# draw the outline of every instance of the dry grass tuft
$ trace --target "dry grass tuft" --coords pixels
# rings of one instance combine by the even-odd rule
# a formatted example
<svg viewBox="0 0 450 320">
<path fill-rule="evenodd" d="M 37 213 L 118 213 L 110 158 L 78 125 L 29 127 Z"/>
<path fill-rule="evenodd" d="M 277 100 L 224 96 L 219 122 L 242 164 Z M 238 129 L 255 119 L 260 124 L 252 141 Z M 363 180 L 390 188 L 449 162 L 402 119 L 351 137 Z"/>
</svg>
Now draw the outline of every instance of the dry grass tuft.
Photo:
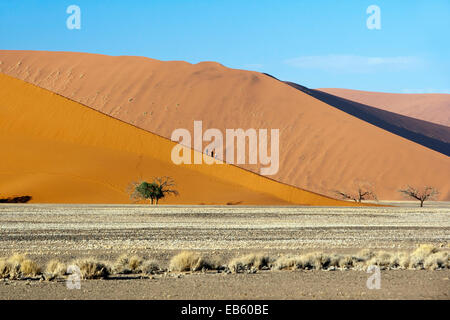
<svg viewBox="0 0 450 320">
<path fill-rule="evenodd" d="M 0 278 L 7 278 L 11 280 L 19 279 L 23 276 L 22 275 L 20 271 L 20 265 L 18 264 L 14 264 L 4 259 L 0 261 Z"/>
<path fill-rule="evenodd" d="M 145 260 L 138 256 L 134 256 L 130 257 L 125 254 L 119 257 L 114 264 L 112 271 L 119 274 L 141 273 L 146 274 L 154 274 L 162 270 L 161 269 L 157 262 L 153 260 Z"/>
<path fill-rule="evenodd" d="M 312 269 L 320 269 L 322 268 L 322 264 L 323 254 L 319 252 L 312 252 L 301 256 L 301 266 L 302 268 L 307 270 Z"/>
<path fill-rule="evenodd" d="M 67 271 L 67 266 L 63 263 L 56 259 L 52 259 L 47 263 L 45 271 L 48 274 L 52 277 L 60 277 L 65 275 Z"/>
<path fill-rule="evenodd" d="M 137 256 L 135 256 L 129 257 L 128 255 L 124 254 L 119 257 L 114 264 L 112 271 L 115 273 L 122 274 L 126 274 L 140 272 L 140 268 L 144 261 L 143 259 Z"/>
<path fill-rule="evenodd" d="M 161 269 L 157 262 L 153 260 L 146 260 L 139 266 L 138 271 L 144 274 L 154 274 L 160 271 L 161 271 Z"/>
<path fill-rule="evenodd" d="M 120 274 L 124 274 L 131 273 L 131 271 L 129 268 L 129 260 L 128 255 L 124 254 L 120 256 L 119 256 L 114 264 L 112 268 L 112 272 Z"/>
<path fill-rule="evenodd" d="M 433 253 L 426 258 L 423 265 L 425 269 L 429 270 L 433 270 L 449 268 L 450 267 L 449 260 L 449 256 L 448 252 L 440 251 L 441 252 L 437 252 Z"/>
<path fill-rule="evenodd" d="M 142 264 L 143 263 L 143 259 L 137 256 L 132 256 L 129 260 L 129 266 L 132 271 L 137 271 Z"/>
<path fill-rule="evenodd" d="M 382 269 L 424 269 L 431 270 L 449 268 L 449 252 L 441 251 L 430 245 L 421 245 L 416 250 L 411 253 L 403 252 L 390 252 L 382 251 L 374 252 L 370 250 L 363 250 L 355 255 L 335 254 L 328 254 L 320 252 L 313 252 L 300 255 L 284 255 L 278 258 L 273 264 L 273 269 L 278 270 L 292 270 L 303 269 L 308 270 L 313 269 L 318 270 L 320 269 L 325 270 L 346 269 L 365 270 L 368 266 L 373 265 L 379 266 Z"/>
<path fill-rule="evenodd" d="M 354 257 L 350 255 L 339 255 L 335 254 L 331 256 L 336 258 L 333 258 L 338 260 L 338 262 L 337 263 L 339 268 L 344 269 L 349 269 L 355 267 L 356 267 L 358 261 L 355 261 Z M 330 266 L 334 267 L 336 265 L 332 264 Z"/>
<path fill-rule="evenodd" d="M 103 279 L 108 277 L 111 273 L 111 269 L 106 263 L 98 261 L 92 258 L 76 260 L 73 264 L 80 268 L 81 276 L 84 279 Z"/>
<path fill-rule="evenodd" d="M 26 254 L 15 253 L 10 257 L 9 257 L 7 261 L 12 264 L 20 264 L 25 260 L 27 259 Z"/>
<path fill-rule="evenodd" d="M 421 269 L 425 268 L 424 265 L 425 261 L 427 257 L 438 252 L 438 249 L 432 245 L 428 244 L 421 244 L 416 250 L 411 253 L 409 267 L 412 268 L 417 269 Z"/>
<path fill-rule="evenodd" d="M 383 251 L 379 251 L 369 260 L 368 260 L 366 264 L 369 265 L 374 265 L 378 266 L 382 269 L 389 268 L 391 265 L 392 256 L 389 252 Z"/>
<path fill-rule="evenodd" d="M 33 261 L 29 259 L 24 259 L 20 264 L 20 269 L 19 269 L 22 275 L 26 277 L 37 276 L 35 275 L 41 274 L 41 268 Z"/>
<path fill-rule="evenodd" d="M 357 257 L 358 257 L 363 261 L 369 260 L 369 259 L 373 258 L 376 254 L 376 253 L 369 249 L 363 249 L 358 252 Z"/>
<path fill-rule="evenodd" d="M 208 260 L 200 254 L 188 251 L 183 251 L 172 258 L 170 262 L 169 270 L 172 271 L 182 272 L 185 271 L 198 271 L 204 269 L 215 269 L 216 267 Z"/>
<path fill-rule="evenodd" d="M 4 258 L 1 258 L 0 261 L 0 278 L 9 278 L 11 272 L 11 268 L 14 266 Z"/>
<path fill-rule="evenodd" d="M 438 252 L 438 249 L 434 246 L 430 244 L 421 244 L 423 245 L 419 245 L 417 249 L 411 254 L 416 255 L 425 255 L 427 256 L 434 253 Z"/>
<path fill-rule="evenodd" d="M 32 260 L 27 258 L 26 255 L 22 254 L 15 253 L 10 257 L 6 259 L 4 258 L 0 259 L 0 278 L 19 279 L 23 277 L 31 277 L 39 275 L 41 272 L 41 268 Z"/>
<path fill-rule="evenodd" d="M 217 258 L 207 259 L 200 253 L 184 251 L 176 255 L 171 259 L 169 269 L 163 270 L 176 272 L 208 270 L 214 269 L 230 271 L 235 273 L 242 272 L 254 273 L 258 270 L 334 270 L 338 269 L 343 270 L 351 269 L 358 270 L 364 270 L 371 265 L 375 265 L 383 269 L 417 269 L 436 270 L 450 268 L 448 248 L 440 249 L 432 245 L 427 244 L 419 246 L 411 252 L 389 252 L 381 250 L 376 252 L 366 249 L 354 254 L 343 254 L 316 252 L 294 255 L 290 254 L 280 256 L 276 259 L 264 253 L 253 253 L 237 257 L 231 260 L 227 266 L 223 266 Z M 155 260 L 146 260 L 138 256 L 132 256 L 122 255 L 117 259 L 112 268 L 106 263 L 98 261 L 92 258 L 76 260 L 73 264 L 79 267 L 82 279 L 90 279 L 107 278 L 112 272 L 121 274 L 128 273 L 140 273 L 148 275 L 158 273 L 163 271 Z M 41 274 L 41 268 L 24 254 L 15 253 L 10 258 L 0 258 L 0 279 L 9 279 L 13 280 L 34 277 Z M 48 262 L 45 269 L 45 277 L 51 280 L 57 277 L 61 277 L 67 274 L 66 264 L 55 259 Z"/>
<path fill-rule="evenodd" d="M 406 269 L 409 267 L 410 257 L 411 256 L 407 253 L 405 252 L 397 252 L 392 254 L 390 262 L 390 268 L 393 268 Z"/>
<path fill-rule="evenodd" d="M 249 254 L 239 257 L 235 258 L 230 261 L 228 265 L 229 269 L 233 272 L 239 272 L 248 271 L 253 269 L 260 270 L 265 267 L 270 268 L 274 260 L 267 255 L 262 253 L 255 253 L 257 254 L 251 253 L 253 254 Z"/>
<path fill-rule="evenodd" d="M 328 254 L 320 252 L 312 252 L 301 256 L 300 262 L 302 263 L 298 266 L 305 270 L 313 269 L 318 270 L 322 269 L 337 268 L 346 268 L 352 265 L 352 260 L 350 256 L 345 256 L 337 254 Z"/>
<path fill-rule="evenodd" d="M 276 260 L 273 265 L 272 268 L 276 270 L 293 270 L 300 269 L 302 264 L 301 261 L 301 256 L 297 255 L 283 255 L 277 259 Z"/>
<path fill-rule="evenodd" d="M 293 270 L 298 269 L 306 269 L 304 270 L 314 269 L 318 270 L 322 269 L 326 270 L 339 268 L 344 269 L 351 268 L 353 265 L 353 260 L 352 256 L 347 255 L 333 254 L 328 254 L 321 252 L 312 252 L 301 255 L 287 256 L 282 256 L 276 260 L 273 266 L 274 269 L 282 270 L 287 269 Z"/>
</svg>

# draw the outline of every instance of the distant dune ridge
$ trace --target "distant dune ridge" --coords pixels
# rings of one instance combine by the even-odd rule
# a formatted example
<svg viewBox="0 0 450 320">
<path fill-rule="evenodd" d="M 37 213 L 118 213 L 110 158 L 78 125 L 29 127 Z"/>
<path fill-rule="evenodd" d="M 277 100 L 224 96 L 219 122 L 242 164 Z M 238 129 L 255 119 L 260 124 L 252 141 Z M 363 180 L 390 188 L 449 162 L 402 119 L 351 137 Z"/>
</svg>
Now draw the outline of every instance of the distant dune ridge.
<svg viewBox="0 0 450 320">
<path fill-rule="evenodd" d="M 450 162 L 449 157 L 352 116 L 313 97 L 261 73 L 230 69 L 213 62 L 205 62 L 193 65 L 186 62 L 164 62 L 142 57 L 117 57 L 93 54 L 21 51 L 0 51 L 0 71 L 82 103 L 106 114 L 167 138 L 175 128 L 186 128 L 192 130 L 193 120 L 202 120 L 204 128 L 218 128 L 224 132 L 226 128 L 275 128 L 280 129 L 280 171 L 270 178 L 298 187 L 333 196 L 333 189 L 345 190 L 352 187 L 355 180 L 369 181 L 373 184 L 380 199 L 401 199 L 398 189 L 407 184 L 421 186 L 425 184 L 434 186 L 441 191 L 440 200 L 450 200 Z M 247 169 L 259 173 L 259 165 L 241 165 Z"/>
<path fill-rule="evenodd" d="M 349 114 L 388 131 L 412 141 L 420 144 L 426 147 L 444 154 L 450 157 L 450 127 L 443 125 L 433 123 L 377 108 L 350 100 L 318 90 L 310 89 L 292 82 L 284 82 L 291 86 L 320 100 Z"/>
<path fill-rule="evenodd" d="M 447 126 L 450 126 L 450 94 L 406 94 L 384 93 L 345 89 L 329 88 L 322 88 L 318 90 L 344 98 L 385 110 L 411 117 L 435 123 Z"/>
<path fill-rule="evenodd" d="M 174 177 L 180 197 L 168 197 L 161 203 L 178 204 L 225 204 L 229 203 L 271 205 L 297 204 L 351 206 L 356 204 L 336 200 L 280 183 L 244 170 L 238 167 L 226 164 L 211 166 L 205 164 L 199 165 L 176 165 L 171 162 L 170 155 L 174 142 L 130 125 L 63 97 L 25 82 L 0 73 L 0 142 L 1 146 L 0 191 L 2 195 L 32 195 L 32 202 L 43 203 L 130 203 L 127 187 L 132 181 L 166 175 Z"/>
</svg>

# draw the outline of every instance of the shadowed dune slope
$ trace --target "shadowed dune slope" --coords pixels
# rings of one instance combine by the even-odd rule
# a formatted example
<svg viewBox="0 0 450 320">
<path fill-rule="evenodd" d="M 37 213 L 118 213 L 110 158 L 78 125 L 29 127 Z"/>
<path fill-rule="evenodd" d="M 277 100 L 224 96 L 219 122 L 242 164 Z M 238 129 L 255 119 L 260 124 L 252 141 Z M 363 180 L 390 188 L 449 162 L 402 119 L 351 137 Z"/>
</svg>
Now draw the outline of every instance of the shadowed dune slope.
<svg viewBox="0 0 450 320">
<path fill-rule="evenodd" d="M 346 99 L 318 90 L 310 89 L 292 82 L 284 82 L 291 86 L 349 114 L 381 128 L 436 151 L 440 152 L 450 157 L 450 127 L 429 122 L 413 118 L 376 108 Z"/>
<path fill-rule="evenodd" d="M 285 183 L 324 194 L 333 195 L 332 190 L 337 189 L 345 190 L 351 188 L 356 179 L 372 182 L 380 199 L 402 199 L 397 189 L 407 184 L 436 186 L 441 192 L 440 200 L 450 200 L 450 161 L 449 157 L 363 121 L 283 83 L 260 73 L 226 68 L 218 63 L 208 62 L 193 64 L 178 61 L 164 62 L 142 57 L 118 57 L 79 53 L 17 51 L 0 51 L 0 71 L 57 93 L 117 118 L 168 138 L 176 128 L 186 128 L 193 133 L 193 120 L 203 120 L 203 129 L 214 128 L 222 130 L 239 128 L 280 129 L 280 169 L 272 178 Z M 259 173 L 259 165 L 241 165 L 247 169 Z"/>
<path fill-rule="evenodd" d="M 175 179 L 180 196 L 166 198 L 161 203 L 198 204 L 202 203 L 213 204 L 239 203 L 244 204 L 278 204 L 341 205 L 354 205 L 354 204 L 336 200 L 276 182 L 234 166 L 225 164 L 209 165 L 174 165 L 171 160 L 171 151 L 175 143 L 169 140 L 110 117 L 73 101 L 4 74 L 0 74 L 0 142 L 1 146 L 0 191 L 3 196 L 29 195 L 33 197 L 31 202 L 46 203 L 130 203 L 126 188 L 131 181 L 156 176 L 168 175 Z"/>
<path fill-rule="evenodd" d="M 423 120 L 447 126 L 450 126 L 450 94 L 404 94 L 388 93 L 372 92 L 348 89 L 330 88 L 320 88 L 319 90 L 333 95 L 388 111 Z"/>
</svg>

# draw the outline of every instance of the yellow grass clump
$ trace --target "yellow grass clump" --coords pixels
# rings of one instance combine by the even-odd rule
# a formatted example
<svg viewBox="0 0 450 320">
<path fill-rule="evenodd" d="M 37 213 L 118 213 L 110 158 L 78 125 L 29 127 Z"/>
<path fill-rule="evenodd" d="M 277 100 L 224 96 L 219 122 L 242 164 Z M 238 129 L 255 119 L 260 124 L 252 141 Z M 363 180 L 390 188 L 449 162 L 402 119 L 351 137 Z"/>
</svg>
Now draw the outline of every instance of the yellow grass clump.
<svg viewBox="0 0 450 320">
<path fill-rule="evenodd" d="M 80 268 L 81 277 L 84 279 L 103 279 L 108 277 L 111 273 L 111 269 L 106 263 L 98 261 L 92 258 L 77 260 L 72 263 Z"/>
<path fill-rule="evenodd" d="M 272 268 L 276 270 L 293 270 L 300 269 L 302 264 L 301 260 L 301 256 L 297 255 L 282 255 L 282 256 L 275 260 L 274 264 L 273 264 Z"/>
<path fill-rule="evenodd" d="M 1 259 L 0 260 L 0 278 L 9 278 L 11 274 L 12 270 L 12 269 L 14 266 L 14 265 L 10 263 L 7 259 L 3 258 Z"/>
<path fill-rule="evenodd" d="M 317 270 L 324 269 L 324 270 L 340 268 L 343 269 L 351 268 L 354 264 L 353 257 L 348 255 L 332 254 L 328 254 L 321 252 L 313 252 L 300 255 L 288 255 L 282 256 L 275 261 L 273 265 L 273 269 L 282 270 L 290 270 L 303 269 L 308 270 L 313 269 Z"/>
<path fill-rule="evenodd" d="M 359 251 L 356 256 L 362 261 L 365 261 L 370 259 L 373 258 L 376 254 L 375 252 L 369 249 L 363 249 Z"/>
<path fill-rule="evenodd" d="M 20 264 L 20 271 L 22 275 L 26 277 L 30 277 L 35 276 L 41 273 L 41 268 L 33 261 L 29 259 L 24 259 Z"/>
<path fill-rule="evenodd" d="M 391 258 L 391 267 L 393 268 L 406 269 L 409 267 L 410 261 L 410 254 L 409 254 L 406 252 L 397 252 L 393 254 Z"/>
<path fill-rule="evenodd" d="M 210 261 L 203 256 L 198 253 L 187 251 L 183 251 L 172 258 L 170 262 L 169 269 L 171 271 L 176 271 L 180 272 L 187 271 L 198 271 L 204 269 L 214 269 L 215 267 Z"/>
<path fill-rule="evenodd" d="M 279 270 L 292 270 L 303 269 L 308 270 L 312 269 L 319 270 L 349 269 L 364 270 L 370 265 L 374 265 L 378 266 L 382 269 L 423 269 L 432 270 L 449 268 L 449 254 L 445 251 L 440 251 L 435 247 L 431 245 L 420 245 L 417 249 L 410 253 L 406 252 L 389 252 L 381 250 L 376 252 L 368 249 L 362 250 L 355 255 L 337 254 L 328 254 L 320 252 L 313 252 L 300 255 L 284 255 L 278 258 L 273 264 L 272 269 Z M 235 266 L 230 266 L 230 269 L 234 267 Z"/>
<path fill-rule="evenodd" d="M 422 269 L 424 268 L 424 264 L 427 257 L 434 253 L 438 252 L 438 249 L 432 245 L 428 244 L 423 244 L 419 246 L 418 247 L 418 248 L 411 253 L 410 258 L 410 268 L 418 269 Z"/>
<path fill-rule="evenodd" d="M 112 270 L 114 273 L 123 274 L 135 273 L 140 272 L 140 268 L 144 261 L 141 257 L 135 255 L 130 257 L 128 255 L 124 254 L 123 253 L 116 261 L 113 266 Z"/>
<path fill-rule="evenodd" d="M 23 277 L 33 277 L 39 275 L 41 272 L 41 268 L 37 265 L 38 264 L 25 256 L 27 255 L 15 253 L 10 257 L 6 259 L 4 258 L 0 259 L 0 278 L 19 279 Z"/>
<path fill-rule="evenodd" d="M 432 270 L 449 268 L 450 267 L 449 260 L 449 256 L 448 252 L 440 251 L 441 252 L 436 252 L 431 254 L 424 260 L 423 267 L 428 270 Z"/>
<path fill-rule="evenodd" d="M 366 263 L 366 265 L 374 265 L 378 266 L 382 269 L 388 268 L 391 267 L 392 255 L 391 253 L 384 251 L 380 250 L 369 260 Z"/>
<path fill-rule="evenodd" d="M 129 265 L 130 269 L 134 271 L 138 270 L 141 265 L 142 265 L 143 261 L 143 259 L 137 256 L 132 256 L 129 260 Z"/>
<path fill-rule="evenodd" d="M 67 266 L 63 263 L 56 259 L 52 259 L 47 263 L 45 271 L 51 278 L 60 277 L 64 276 L 67 272 Z"/>
<path fill-rule="evenodd" d="M 300 259 L 301 265 L 303 269 L 321 269 L 322 265 L 323 253 L 317 252 L 312 252 L 301 256 Z"/>
<path fill-rule="evenodd" d="M 141 273 L 146 274 L 152 274 L 156 273 L 161 270 L 157 262 L 153 260 L 146 260 L 140 257 L 135 255 L 130 257 L 124 253 L 117 259 L 112 268 L 112 272 L 119 274 Z"/>
<path fill-rule="evenodd" d="M 15 253 L 10 257 L 8 258 L 8 262 L 9 262 L 13 264 L 19 264 L 23 262 L 23 261 L 27 259 L 26 256 L 26 254 Z"/>
<path fill-rule="evenodd" d="M 335 266 L 333 262 L 334 260 L 337 260 L 338 267 L 344 269 L 353 268 L 351 267 L 356 267 L 356 265 L 358 261 L 355 261 L 354 257 L 349 255 L 340 255 L 335 254 L 331 255 L 331 262 L 330 266 L 334 267 Z"/>
<path fill-rule="evenodd" d="M 162 270 L 161 269 L 157 262 L 153 260 L 146 260 L 139 266 L 138 271 L 144 274 L 153 274 L 158 272 Z"/>
<path fill-rule="evenodd" d="M 270 258 L 269 255 L 262 253 L 253 253 L 235 258 L 230 261 L 228 265 L 229 269 L 233 272 L 238 273 L 236 272 L 248 271 L 253 269 L 258 270 L 262 269 L 264 267 L 270 268 L 273 261 L 274 263 L 274 259 Z"/>
<path fill-rule="evenodd" d="M 177 272 L 208 270 L 216 269 L 234 273 L 245 272 L 253 273 L 259 270 L 342 270 L 365 270 L 372 265 L 379 266 L 382 270 L 391 269 L 437 270 L 450 268 L 448 248 L 440 249 L 432 245 L 426 244 L 418 246 L 413 252 L 373 251 L 368 249 L 362 250 L 355 254 L 346 254 L 315 252 L 281 255 L 276 259 L 265 253 L 252 253 L 233 258 L 225 267 L 213 256 L 210 260 L 198 252 L 183 251 L 171 258 L 168 271 Z M 121 255 L 111 268 L 109 264 L 92 258 L 76 260 L 73 264 L 80 268 L 80 276 L 84 279 L 93 279 L 106 278 L 111 274 L 139 273 L 147 275 L 161 273 L 163 270 L 157 262 L 151 259 L 147 260 L 135 255 L 133 256 Z M 23 254 L 16 253 L 9 257 L 0 258 L 0 279 L 20 280 L 41 275 L 41 269 L 38 264 Z M 50 280 L 67 275 L 67 265 L 54 258 L 48 262 L 45 269 L 45 278 Z"/>
</svg>

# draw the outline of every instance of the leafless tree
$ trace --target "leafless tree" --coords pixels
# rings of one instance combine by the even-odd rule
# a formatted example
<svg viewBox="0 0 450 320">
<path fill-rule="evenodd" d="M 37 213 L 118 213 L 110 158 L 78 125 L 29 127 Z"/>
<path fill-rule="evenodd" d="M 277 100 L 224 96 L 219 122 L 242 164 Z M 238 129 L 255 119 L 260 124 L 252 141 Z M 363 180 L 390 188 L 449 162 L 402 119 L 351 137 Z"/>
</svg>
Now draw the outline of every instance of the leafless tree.
<svg viewBox="0 0 450 320">
<path fill-rule="evenodd" d="M 403 194 L 406 198 L 419 200 L 420 202 L 420 207 L 424 207 L 423 206 L 424 201 L 428 200 L 432 200 L 436 199 L 436 198 L 439 193 L 439 191 L 433 187 L 429 186 L 426 186 L 421 189 L 415 188 L 411 186 L 408 185 L 405 189 L 400 189 L 399 192 Z"/>
<path fill-rule="evenodd" d="M 355 191 L 351 192 L 337 190 L 333 190 L 335 194 L 342 199 L 347 200 L 352 200 L 356 202 L 360 203 L 364 200 L 374 200 L 378 201 L 378 199 L 371 183 L 365 182 L 361 182 L 357 181 L 353 184 L 355 185 L 354 187 Z"/>
<path fill-rule="evenodd" d="M 166 176 L 162 177 L 158 177 L 154 178 L 153 183 L 156 184 L 157 188 L 155 195 L 156 204 L 158 204 L 158 201 L 166 196 L 171 194 L 177 196 L 179 195 L 179 192 L 175 189 L 176 185 L 173 179 L 173 178 Z"/>
</svg>

